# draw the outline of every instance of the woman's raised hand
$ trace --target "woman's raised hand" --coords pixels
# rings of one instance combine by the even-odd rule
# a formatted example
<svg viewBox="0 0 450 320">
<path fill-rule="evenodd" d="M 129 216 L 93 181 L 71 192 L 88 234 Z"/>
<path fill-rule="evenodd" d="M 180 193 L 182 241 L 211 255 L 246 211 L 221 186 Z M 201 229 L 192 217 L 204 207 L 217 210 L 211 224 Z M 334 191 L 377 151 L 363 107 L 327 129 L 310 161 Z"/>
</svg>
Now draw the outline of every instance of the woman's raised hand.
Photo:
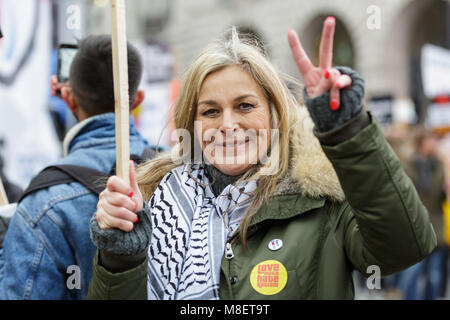
<svg viewBox="0 0 450 320">
<path fill-rule="evenodd" d="M 122 179 L 116 176 L 112 176 L 108 179 L 106 189 L 100 193 L 97 208 L 96 216 L 97 222 L 100 228 L 105 230 L 106 229 L 117 228 L 128 232 L 134 229 L 134 223 L 138 223 L 138 217 L 136 212 L 142 210 L 143 204 L 143 198 L 138 186 L 136 178 L 134 165 L 133 161 L 130 161 L 130 180 L 131 186 Z"/>
<path fill-rule="evenodd" d="M 330 109 L 337 110 L 340 104 L 340 97 L 339 90 L 350 86 L 352 82 L 351 78 L 347 75 L 342 75 L 337 69 L 332 68 L 333 50 L 333 42 L 335 27 L 335 17 L 328 17 L 325 21 L 323 26 L 322 35 L 319 52 L 319 66 L 315 67 L 306 54 L 301 44 L 297 34 L 294 30 L 289 30 L 288 35 L 289 42 L 293 56 L 299 70 L 303 77 L 307 93 L 310 98 L 314 98 L 319 96 L 328 91 L 330 92 Z"/>
</svg>

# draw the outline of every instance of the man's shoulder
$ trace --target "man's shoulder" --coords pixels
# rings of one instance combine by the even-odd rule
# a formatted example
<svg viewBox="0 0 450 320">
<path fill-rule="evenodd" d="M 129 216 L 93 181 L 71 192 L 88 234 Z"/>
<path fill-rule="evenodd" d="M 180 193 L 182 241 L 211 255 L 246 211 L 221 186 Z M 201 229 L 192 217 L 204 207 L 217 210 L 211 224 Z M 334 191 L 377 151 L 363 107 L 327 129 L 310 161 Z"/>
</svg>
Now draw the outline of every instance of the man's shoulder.
<svg viewBox="0 0 450 320">
<path fill-rule="evenodd" d="M 34 226 L 41 222 L 43 217 L 52 212 L 58 215 L 62 214 L 66 216 L 77 214 L 82 215 L 85 210 L 92 211 L 92 208 L 95 208 L 98 199 L 97 195 L 93 193 L 79 182 L 72 182 L 70 183 L 60 184 L 41 189 L 31 193 L 24 197 L 17 207 L 16 213 L 20 214 L 31 226 Z"/>
</svg>

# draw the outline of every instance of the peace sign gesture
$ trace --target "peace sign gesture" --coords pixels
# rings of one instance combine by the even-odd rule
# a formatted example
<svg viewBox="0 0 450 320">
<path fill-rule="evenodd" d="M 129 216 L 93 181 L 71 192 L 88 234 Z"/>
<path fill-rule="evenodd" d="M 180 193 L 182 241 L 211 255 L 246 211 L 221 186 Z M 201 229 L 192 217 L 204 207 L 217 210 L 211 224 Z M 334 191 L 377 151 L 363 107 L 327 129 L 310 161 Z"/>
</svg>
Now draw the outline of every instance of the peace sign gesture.
<svg viewBox="0 0 450 320">
<path fill-rule="evenodd" d="M 298 68 L 304 79 L 307 93 L 310 98 L 314 98 L 319 96 L 330 90 L 330 106 L 331 110 L 338 110 L 340 103 L 340 95 L 339 90 L 350 86 L 352 83 L 350 76 L 341 74 L 337 69 L 332 68 L 333 48 L 333 40 L 335 28 L 335 17 L 328 17 L 325 21 L 323 26 L 322 35 L 319 52 L 319 66 L 315 67 L 306 54 L 295 31 L 290 29 L 287 35 L 293 56 Z"/>
</svg>

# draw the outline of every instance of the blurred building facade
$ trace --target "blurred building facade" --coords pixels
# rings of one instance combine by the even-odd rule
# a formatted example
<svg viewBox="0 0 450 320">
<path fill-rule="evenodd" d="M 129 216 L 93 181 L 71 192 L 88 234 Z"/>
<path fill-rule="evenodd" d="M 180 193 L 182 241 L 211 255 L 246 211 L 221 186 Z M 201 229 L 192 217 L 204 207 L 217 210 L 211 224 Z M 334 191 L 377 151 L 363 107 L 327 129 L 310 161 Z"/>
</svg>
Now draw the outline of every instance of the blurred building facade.
<svg viewBox="0 0 450 320">
<path fill-rule="evenodd" d="M 405 122 L 423 121 L 428 102 L 421 89 L 420 64 L 420 54 L 422 46 L 427 43 L 450 49 L 450 0 L 341 0 L 337 1 L 323 0 L 286 0 L 280 1 L 258 0 L 130 0 L 127 3 L 127 25 L 129 38 L 149 42 L 165 43 L 170 46 L 175 59 L 174 72 L 178 77 L 201 48 L 221 34 L 229 25 L 235 25 L 259 37 L 265 45 L 271 59 L 282 71 L 295 76 L 300 76 L 293 61 L 287 40 L 287 32 L 291 27 L 297 31 L 306 50 L 313 60 L 317 55 L 323 19 L 332 14 L 337 20 L 334 60 L 337 65 L 349 65 L 359 71 L 366 80 L 367 98 L 376 100 L 386 98 L 390 100 L 394 121 Z M 97 0 L 91 11 L 89 29 L 91 33 L 101 33 L 110 31 L 110 22 L 107 1 Z"/>
</svg>

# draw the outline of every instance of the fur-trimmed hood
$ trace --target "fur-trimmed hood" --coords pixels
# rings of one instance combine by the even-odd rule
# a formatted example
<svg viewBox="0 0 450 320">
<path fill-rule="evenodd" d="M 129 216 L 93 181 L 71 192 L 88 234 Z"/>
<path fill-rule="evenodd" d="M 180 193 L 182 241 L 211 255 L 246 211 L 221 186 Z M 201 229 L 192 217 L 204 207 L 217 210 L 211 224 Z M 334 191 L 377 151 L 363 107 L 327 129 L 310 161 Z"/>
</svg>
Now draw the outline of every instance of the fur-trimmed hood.
<svg viewBox="0 0 450 320">
<path fill-rule="evenodd" d="M 288 173 L 281 179 L 276 188 L 275 195 L 282 195 L 300 193 L 306 196 L 314 198 L 326 197 L 331 200 L 340 202 L 344 200 L 345 196 L 335 171 L 331 163 L 328 159 L 323 151 L 319 141 L 313 132 L 314 124 L 306 107 L 302 106 L 298 108 L 298 120 L 291 135 L 291 142 L 292 146 L 290 167 Z"/>
</svg>

